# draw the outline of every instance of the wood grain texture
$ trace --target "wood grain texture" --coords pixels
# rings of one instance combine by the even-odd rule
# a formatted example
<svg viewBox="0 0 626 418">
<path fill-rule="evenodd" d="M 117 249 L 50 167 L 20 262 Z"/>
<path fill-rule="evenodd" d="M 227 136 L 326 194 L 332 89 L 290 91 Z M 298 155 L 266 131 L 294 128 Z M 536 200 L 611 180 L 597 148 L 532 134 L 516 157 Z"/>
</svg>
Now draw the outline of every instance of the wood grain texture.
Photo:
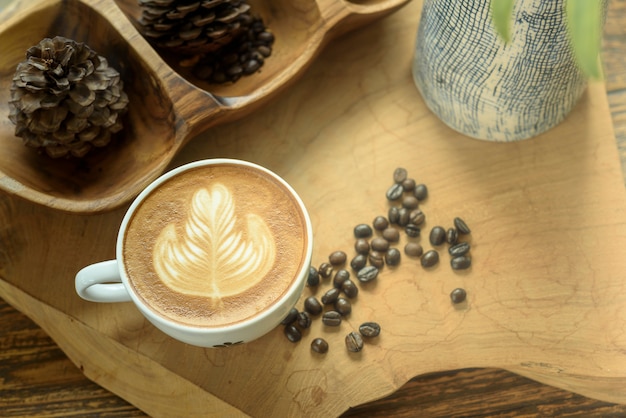
<svg viewBox="0 0 626 418">
<path fill-rule="evenodd" d="M 3 58 L 0 64 L 0 114 L 8 114 L 9 91 L 17 64 L 22 61 L 26 50 L 44 38 L 60 35 L 87 44 L 99 54 L 107 58 L 111 66 L 119 71 L 129 98 L 129 110 L 123 121 L 126 128 L 119 133 L 109 146 L 82 159 L 51 159 L 27 149 L 14 136 L 15 125 L 4 119 L 0 120 L 0 142 L 4 151 L 0 157 L 0 190 L 52 208 L 79 213 L 93 213 L 115 208 L 129 201 L 162 172 L 180 150 L 195 134 L 219 123 L 235 120 L 256 109 L 277 93 L 292 83 L 312 62 L 326 43 L 335 37 L 380 18 L 405 4 L 408 0 L 381 0 L 359 6 L 339 0 L 327 1 L 306 0 L 273 2 L 272 8 L 262 2 L 250 1 L 264 17 L 277 39 L 273 47 L 272 56 L 254 77 L 245 77 L 235 84 L 211 85 L 193 76 L 190 69 L 180 64 L 180 58 L 160 56 L 137 31 L 132 23 L 141 13 L 138 2 L 133 0 L 45 0 L 29 1 L 15 0 L 16 4 L 0 18 L 0 54 Z"/>
<path fill-rule="evenodd" d="M 379 415 L 415 416 L 416 412 L 423 416 L 480 415 L 523 416 L 552 415 L 607 416 L 623 416 L 626 412 L 624 406 L 601 402 L 543 385 L 504 371 L 491 369 L 470 369 L 424 376 L 414 379 L 390 397 L 351 411 L 353 415 L 362 416 Z M 110 227 L 121 214 L 116 212 L 98 218 L 98 222 L 94 222 L 92 217 L 62 215 L 55 212 L 46 212 L 45 220 L 30 224 L 35 215 L 40 214 L 39 209 L 18 200 L 2 200 L 2 213 L 13 220 L 10 225 L 3 223 L 2 244 L 0 255 L 0 276 L 4 279 L 14 277 L 20 280 L 11 280 L 11 289 L 15 285 L 31 294 L 37 294 L 37 298 L 50 301 L 62 295 L 70 284 L 50 277 L 47 271 L 56 271 L 64 277 L 71 277 L 73 268 L 57 258 L 55 250 L 47 242 L 57 231 L 46 226 L 52 224 L 75 231 L 65 237 L 70 241 L 64 245 L 64 249 L 83 244 L 85 253 L 78 255 L 78 259 L 71 262 L 77 266 L 111 256 L 112 249 L 105 249 L 97 243 L 81 240 L 81 235 L 99 237 L 99 242 L 110 242 L 114 233 Z M 66 360 L 64 366 L 50 366 L 54 371 L 46 374 L 53 389 L 46 391 L 48 397 L 26 392 L 25 398 L 11 398 L 11 403 L 1 405 L 21 408 L 14 416 L 41 416 L 49 413 L 51 417 L 55 413 L 47 407 L 58 399 L 63 399 L 77 409 L 71 409 L 72 413 L 127 416 L 138 412 L 111 395 L 109 404 L 97 402 L 103 392 L 98 386 L 88 383 L 76 383 L 76 387 L 91 387 L 93 395 L 88 394 L 88 389 L 79 392 L 76 397 L 63 397 L 69 394 L 55 385 L 57 381 L 72 381 L 81 382 L 79 375 Z M 624 136 L 620 134 L 620 121 L 624 113 L 624 41 L 624 13 L 618 14 L 619 10 L 624 11 L 624 1 L 612 1 L 610 5 L 610 20 L 622 20 L 614 26 L 607 25 L 607 47 L 611 46 L 619 53 L 614 60 L 616 75 L 611 76 L 611 58 L 605 58 L 607 69 L 607 89 L 618 143 L 624 143 Z M 15 375 L 23 378 L 11 388 L 38 387 L 35 378 L 41 369 L 23 357 L 16 368 L 3 373 L 2 392 L 6 387 L 6 382 L 16 382 Z M 253 154 L 246 146 L 252 143 L 254 134 L 264 139 L 271 133 L 280 133 L 285 124 L 297 122 L 297 117 L 287 112 L 281 116 L 289 118 L 281 122 L 280 118 L 273 119 L 270 111 L 262 114 L 268 121 L 262 124 L 263 130 L 248 133 L 251 137 L 236 143 L 239 152 Z M 337 176 L 332 168 L 343 166 L 346 162 L 340 155 L 318 149 L 306 149 L 322 161 L 330 161 L 329 175 L 335 180 Z M 38 278 L 47 277 L 51 285 L 62 285 L 63 289 L 52 288 L 41 296 L 34 289 L 35 283 L 21 282 L 27 268 Z M 345 54 L 347 46 L 340 43 L 337 50 L 331 50 L 322 57 L 325 63 L 336 61 L 342 63 L 340 54 Z M 344 194 L 329 188 L 317 205 L 328 205 Z M 331 136 L 343 132 L 340 125 L 327 122 L 316 128 Z M 29 297 L 3 288 L 7 298 L 17 306 Z M 364 31 L 353 35 L 347 42 L 354 42 L 358 45 L 372 39 Z M 28 321 L 27 329 L 32 328 L 43 346 L 52 346 L 51 342 Z M 192 143 L 186 150 L 192 155 L 202 154 L 204 145 Z M 90 308 L 85 313 L 95 330 L 106 324 L 97 324 L 97 318 L 92 316 L 94 309 Z M 318 81 L 329 74 L 318 68 L 313 68 L 310 74 Z M 282 102 L 298 103 L 298 99 L 280 98 L 274 109 L 286 110 L 289 106 L 280 106 Z M 380 87 L 372 78 L 360 81 L 360 88 Z M 338 242 L 331 238 L 318 253 L 321 257 Z M 385 21 L 370 29 L 378 35 L 384 35 Z M 254 154 L 258 158 L 270 161 L 272 157 L 262 149 Z M 122 337 L 129 338 L 133 331 L 127 325 L 116 331 L 123 333 Z M 39 266 L 25 265 L 36 256 L 46 261 Z M 373 199 L 382 196 L 378 187 L 371 186 Z M 283 156 L 287 155 L 294 145 L 287 145 L 288 150 L 272 150 Z M 432 195 L 428 205 L 443 204 L 441 196 L 435 200 Z M 70 409 L 56 411 L 57 416 L 68 416 Z M 428 172 L 429 163 L 424 168 L 411 170 L 420 173 Z M 370 95 L 381 95 L 384 91 L 373 88 Z M 58 370 L 64 370 L 71 377 L 59 377 Z M 401 99 L 401 94 L 392 90 L 392 98 Z M 329 116 L 320 107 L 316 116 Z M 484 237 L 474 236 L 476 243 L 484 243 Z M 359 119 L 356 113 L 348 112 L 343 115 Z M 125 310 L 129 317 L 136 318 L 132 310 Z M 9 332 L 8 342 L 15 341 L 15 336 Z M 613 170 L 612 175 L 620 177 L 620 170 Z M 52 324 L 41 318 L 37 318 L 51 328 Z M 29 346 L 23 342 L 18 342 L 12 346 Z M 354 103 L 354 112 L 359 108 L 357 103 L 345 100 L 349 103 Z M 29 350 L 19 356 L 33 356 Z M 46 315 L 53 315 L 59 311 L 52 309 Z M 222 145 L 227 141 L 226 137 L 217 141 Z M 100 380 L 107 380 L 102 376 L 90 375 Z M 382 170 L 381 176 L 390 176 L 388 172 Z M 32 401 L 32 407 L 20 405 Z M 375 106 L 375 102 L 369 101 L 367 106 Z M 328 231 L 333 225 L 326 225 L 324 230 Z M 439 281 L 438 276 L 431 275 L 434 281 Z M 476 268 L 469 277 L 476 277 Z M 105 326 L 111 333 L 114 327 Z M 4 402 L 5 397 L 0 396 L 0 403 Z M 62 356 L 57 349 L 54 355 Z M 307 85 L 306 94 L 312 90 Z M 601 108 L 604 104 L 593 102 Z M 575 132 L 565 131 L 575 137 Z M 288 175 L 291 170 L 283 169 Z M 157 334 L 149 334 L 157 339 Z M 225 133 L 226 129 L 215 134 Z M 328 146 L 327 151 L 335 149 Z M 54 323 L 55 316 L 49 320 Z M 398 136 L 402 144 L 402 135 Z M 318 219 L 325 225 L 324 219 Z M 59 303 L 47 303 L 54 306 Z M 311 167 L 305 164 L 304 169 Z"/>
</svg>

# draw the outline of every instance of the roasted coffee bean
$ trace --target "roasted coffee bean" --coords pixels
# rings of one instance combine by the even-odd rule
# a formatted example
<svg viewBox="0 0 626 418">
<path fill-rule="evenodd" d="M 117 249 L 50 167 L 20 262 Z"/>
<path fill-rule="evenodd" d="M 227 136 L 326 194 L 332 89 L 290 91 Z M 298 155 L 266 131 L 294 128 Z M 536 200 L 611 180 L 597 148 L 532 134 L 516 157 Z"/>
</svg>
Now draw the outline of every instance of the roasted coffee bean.
<svg viewBox="0 0 626 418">
<path fill-rule="evenodd" d="M 344 281 L 348 280 L 350 277 L 350 272 L 344 269 L 341 269 L 336 272 L 334 277 L 333 280 L 333 286 L 336 288 L 340 289 Z"/>
<path fill-rule="evenodd" d="M 402 207 L 403 208 L 399 208 L 398 213 L 399 215 L 397 223 L 400 226 L 406 226 L 410 221 L 410 210 L 406 208 Z"/>
<path fill-rule="evenodd" d="M 372 236 L 373 232 L 372 228 L 369 225 L 365 224 L 360 224 L 354 227 L 354 234 L 355 238 L 368 238 Z"/>
<path fill-rule="evenodd" d="M 371 240 L 370 246 L 372 250 L 380 252 L 386 252 L 389 247 L 389 241 L 381 237 L 377 237 Z"/>
<path fill-rule="evenodd" d="M 258 70 L 261 66 L 261 62 L 260 62 L 255 59 L 249 59 L 244 63 L 243 68 L 243 74 L 249 75 L 252 74 Z"/>
<path fill-rule="evenodd" d="M 449 247 L 448 251 L 450 255 L 450 256 L 455 257 L 463 256 L 467 254 L 470 250 L 470 244 L 466 242 L 461 242 Z"/>
<path fill-rule="evenodd" d="M 341 290 L 345 295 L 346 297 L 351 298 L 355 298 L 358 294 L 358 286 L 351 280 L 346 280 L 342 285 Z"/>
<path fill-rule="evenodd" d="M 469 268 L 471 265 L 471 257 L 464 255 L 465 256 L 460 256 L 452 258 L 450 262 L 452 268 L 456 270 L 460 270 Z"/>
<path fill-rule="evenodd" d="M 302 336 L 301 332 L 296 326 L 292 325 L 287 325 L 284 330 L 284 333 L 288 340 L 295 343 L 301 340 Z"/>
<path fill-rule="evenodd" d="M 455 245 L 458 241 L 458 231 L 454 228 L 449 228 L 446 232 L 446 239 L 447 243 L 451 245 Z"/>
<path fill-rule="evenodd" d="M 399 241 L 400 236 L 399 232 L 396 228 L 390 227 L 389 227 L 382 231 L 382 237 L 389 242 L 395 242 Z"/>
<path fill-rule="evenodd" d="M 325 305 L 332 304 L 338 299 L 340 292 L 341 291 L 337 288 L 333 288 L 329 290 L 321 297 L 321 302 Z"/>
<path fill-rule="evenodd" d="M 424 184 L 419 184 L 415 186 L 414 193 L 413 193 L 416 198 L 420 201 L 421 201 L 427 198 L 428 194 L 428 190 L 426 185 Z"/>
<path fill-rule="evenodd" d="M 470 234 L 471 232 L 470 228 L 469 228 L 465 222 L 465 221 L 458 217 L 457 217 L 455 218 L 454 219 L 454 224 L 459 234 L 464 234 L 462 235 Z"/>
<path fill-rule="evenodd" d="M 304 307 L 305 311 L 314 316 L 321 314 L 323 310 L 323 306 L 317 298 L 313 296 L 310 296 L 305 299 L 304 303 Z"/>
<path fill-rule="evenodd" d="M 402 185 L 397 183 L 395 183 L 386 191 L 386 196 L 389 201 L 395 201 L 401 198 L 403 194 L 404 191 Z"/>
<path fill-rule="evenodd" d="M 315 287 L 319 285 L 320 280 L 319 273 L 315 267 L 311 266 L 309 269 L 309 272 L 307 280 L 307 285 L 311 287 Z"/>
<path fill-rule="evenodd" d="M 438 246 L 444 243 L 446 239 L 446 230 L 442 227 L 440 226 L 436 226 L 432 228 L 430 233 L 429 238 L 430 243 L 434 246 Z"/>
<path fill-rule="evenodd" d="M 388 220 L 390 224 L 397 224 L 399 220 L 400 217 L 399 208 L 394 206 L 389 208 L 388 213 Z"/>
<path fill-rule="evenodd" d="M 322 338 L 315 338 L 311 343 L 311 350 L 317 353 L 322 354 L 328 352 L 329 346 L 327 341 Z"/>
<path fill-rule="evenodd" d="M 366 266 L 357 273 L 357 278 L 359 281 L 364 283 L 369 282 L 377 278 L 379 271 L 378 267 L 372 266 Z"/>
<path fill-rule="evenodd" d="M 421 225 L 425 220 L 425 214 L 419 209 L 413 209 L 409 214 L 409 223 L 412 223 L 416 225 Z"/>
<path fill-rule="evenodd" d="M 259 33 L 256 37 L 257 40 L 264 43 L 273 43 L 274 39 L 274 35 L 270 32 L 266 31 L 262 31 L 264 32 Z"/>
<path fill-rule="evenodd" d="M 422 255 L 420 260 L 423 267 L 431 267 L 437 264 L 439 260 L 439 255 L 437 251 L 435 250 L 430 250 L 428 251 Z"/>
<path fill-rule="evenodd" d="M 325 279 L 330 278 L 332 274 L 333 270 L 333 266 L 329 263 L 322 263 L 319 268 L 318 271 L 320 276 Z"/>
<path fill-rule="evenodd" d="M 263 45 L 257 47 L 257 51 L 261 54 L 266 58 L 270 56 L 272 51 L 270 47 Z"/>
<path fill-rule="evenodd" d="M 346 316 L 350 314 L 351 312 L 351 304 L 349 300 L 341 297 L 339 298 L 338 298 L 334 305 L 335 306 L 335 310 L 341 314 L 342 316 Z"/>
<path fill-rule="evenodd" d="M 450 294 L 450 296 L 452 303 L 456 304 L 461 303 L 466 300 L 467 295 L 465 290 L 461 288 L 455 288 Z"/>
<path fill-rule="evenodd" d="M 339 250 L 332 252 L 329 256 L 329 260 L 330 264 L 334 266 L 338 266 L 343 264 L 346 262 L 347 256 L 345 252 Z"/>
<path fill-rule="evenodd" d="M 405 230 L 406 235 L 413 238 L 419 237 L 421 232 L 421 228 L 415 224 L 411 223 L 410 223 L 406 225 Z"/>
<path fill-rule="evenodd" d="M 357 272 L 367 264 L 368 256 L 364 254 L 358 254 L 351 260 L 350 264 L 352 269 Z"/>
<path fill-rule="evenodd" d="M 377 251 L 372 251 L 369 255 L 369 261 L 371 265 L 378 268 L 382 268 L 384 265 L 384 253 Z"/>
<path fill-rule="evenodd" d="M 393 177 L 393 181 L 396 183 L 401 183 L 407 179 L 407 177 L 408 173 L 406 169 L 401 167 L 399 167 L 394 170 Z"/>
<path fill-rule="evenodd" d="M 405 192 L 412 192 L 414 189 L 416 184 L 415 180 L 411 178 L 406 178 L 402 183 L 403 188 Z"/>
<path fill-rule="evenodd" d="M 406 255 L 410 256 L 411 257 L 420 257 L 423 253 L 423 249 L 421 245 L 417 243 L 413 242 L 408 242 L 405 246 L 404 250 Z"/>
<path fill-rule="evenodd" d="M 419 204 L 419 203 L 416 197 L 412 196 L 407 196 L 403 198 L 402 202 L 402 206 L 407 209 L 412 210 L 417 208 Z"/>
<path fill-rule="evenodd" d="M 368 240 L 364 238 L 360 238 L 356 240 L 355 245 L 355 251 L 359 254 L 368 254 L 370 250 L 370 245 Z"/>
<path fill-rule="evenodd" d="M 305 329 L 309 328 L 311 325 L 312 321 L 311 317 L 308 312 L 304 311 L 300 312 L 299 312 L 298 316 L 297 323 L 300 328 Z"/>
<path fill-rule="evenodd" d="M 297 308 L 296 309 L 295 307 L 290 309 L 290 310 L 286 316 L 281 322 L 282 325 L 288 325 L 293 323 L 297 320 L 299 312 Z"/>
<path fill-rule="evenodd" d="M 324 325 L 331 326 L 338 326 L 341 324 L 342 320 L 342 316 L 339 312 L 330 310 L 324 313 L 322 317 L 322 321 Z"/>
<path fill-rule="evenodd" d="M 381 231 L 387 228 L 389 224 L 389 221 L 384 216 L 380 215 L 374 218 L 373 222 L 373 226 L 375 230 Z"/>
<path fill-rule="evenodd" d="M 401 257 L 401 255 L 400 251 L 396 248 L 391 248 L 386 252 L 385 257 L 385 261 L 387 265 L 392 266 L 396 266 L 400 263 Z"/>
<path fill-rule="evenodd" d="M 360 352 L 363 348 L 363 340 L 360 334 L 355 332 L 350 332 L 345 338 L 345 344 L 348 351 L 353 352 Z"/>
<path fill-rule="evenodd" d="M 362 336 L 369 338 L 377 337 L 380 334 L 381 328 L 379 324 L 375 322 L 365 322 L 359 326 L 359 332 L 360 332 Z"/>
</svg>

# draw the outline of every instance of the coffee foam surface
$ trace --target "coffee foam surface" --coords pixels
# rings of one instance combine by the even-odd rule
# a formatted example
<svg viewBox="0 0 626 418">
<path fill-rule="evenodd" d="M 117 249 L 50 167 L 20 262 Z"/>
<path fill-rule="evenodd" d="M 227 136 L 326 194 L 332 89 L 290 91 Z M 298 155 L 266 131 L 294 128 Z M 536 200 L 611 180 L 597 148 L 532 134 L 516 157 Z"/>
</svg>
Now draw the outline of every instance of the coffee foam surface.
<svg viewBox="0 0 626 418">
<path fill-rule="evenodd" d="M 274 303 L 284 294 L 302 267 L 306 253 L 306 224 L 297 202 L 282 185 L 265 173 L 250 168 L 231 165 L 196 167 L 167 181 L 149 195 L 137 209 L 127 228 L 124 243 L 124 265 L 131 284 L 141 299 L 157 313 L 178 322 L 196 326 L 221 326 L 242 321 L 255 315 Z"/>
</svg>

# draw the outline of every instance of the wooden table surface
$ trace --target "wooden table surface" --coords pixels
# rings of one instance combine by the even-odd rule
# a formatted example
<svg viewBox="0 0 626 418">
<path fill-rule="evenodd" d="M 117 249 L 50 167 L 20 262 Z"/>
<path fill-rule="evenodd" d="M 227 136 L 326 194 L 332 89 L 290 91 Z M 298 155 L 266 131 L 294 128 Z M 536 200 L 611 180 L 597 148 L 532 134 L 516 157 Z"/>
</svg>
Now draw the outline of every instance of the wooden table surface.
<svg viewBox="0 0 626 418">
<path fill-rule="evenodd" d="M 414 378 L 391 396 L 350 410 L 345 416 L 604 416 L 626 416 L 626 405 L 617 405 L 588 398 L 538 383 L 505 371 L 494 369 L 464 369 L 431 374 Z M 146 416 L 141 411 L 87 379 L 42 330 L 25 316 L 0 299 L 0 416 L 108 416 Z M 605 33 L 603 58 L 606 70 L 606 85 L 617 143 L 619 148 L 623 171 L 626 172 L 626 0 L 611 0 Z"/>
</svg>

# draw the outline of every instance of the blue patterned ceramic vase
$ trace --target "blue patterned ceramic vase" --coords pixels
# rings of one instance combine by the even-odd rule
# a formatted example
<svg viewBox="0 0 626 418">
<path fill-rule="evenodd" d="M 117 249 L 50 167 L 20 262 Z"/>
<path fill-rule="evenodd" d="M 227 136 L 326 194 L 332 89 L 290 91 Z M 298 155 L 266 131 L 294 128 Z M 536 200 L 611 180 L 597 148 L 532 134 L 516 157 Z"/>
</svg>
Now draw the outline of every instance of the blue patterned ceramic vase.
<svg viewBox="0 0 626 418">
<path fill-rule="evenodd" d="M 563 0 L 517 0 L 513 11 L 511 29 L 511 42 L 505 45 L 494 29 L 491 19 L 489 0 L 424 0 L 422 13 L 417 36 L 413 68 L 414 80 L 428 107 L 448 126 L 468 136 L 491 141 L 514 141 L 536 136 L 560 123 L 577 103 L 585 88 L 586 79 L 577 66 L 569 44 Z"/>
</svg>

